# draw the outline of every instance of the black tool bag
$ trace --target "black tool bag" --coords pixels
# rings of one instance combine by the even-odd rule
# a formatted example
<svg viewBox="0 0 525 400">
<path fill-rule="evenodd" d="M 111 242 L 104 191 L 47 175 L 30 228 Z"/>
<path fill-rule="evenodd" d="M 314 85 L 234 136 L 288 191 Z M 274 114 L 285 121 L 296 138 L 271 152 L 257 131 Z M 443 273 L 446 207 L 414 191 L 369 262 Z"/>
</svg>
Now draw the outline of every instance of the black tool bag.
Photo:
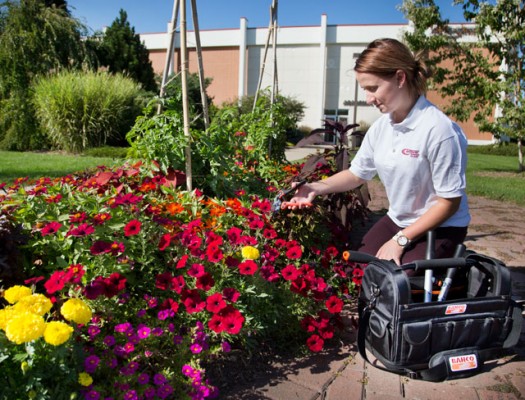
<svg viewBox="0 0 525 400">
<path fill-rule="evenodd" d="M 522 308 L 511 297 L 511 285 L 510 272 L 501 261 L 471 252 L 464 258 L 425 260 L 400 266 L 391 261 L 381 260 L 371 261 L 365 269 L 359 300 L 359 322 L 358 345 L 360 353 L 367 362 L 366 348 L 378 360 L 373 363 L 376 367 L 415 378 L 430 381 L 435 381 L 472 376 L 481 370 L 484 361 L 497 358 L 502 354 L 502 350 L 512 348 L 519 340 L 522 323 Z M 438 279 L 448 268 L 457 268 L 458 280 L 462 282 L 463 289 L 444 301 L 423 302 L 414 289 L 418 277 L 409 277 L 406 272 L 411 269 L 419 272 L 428 268 L 432 269 Z"/>
</svg>

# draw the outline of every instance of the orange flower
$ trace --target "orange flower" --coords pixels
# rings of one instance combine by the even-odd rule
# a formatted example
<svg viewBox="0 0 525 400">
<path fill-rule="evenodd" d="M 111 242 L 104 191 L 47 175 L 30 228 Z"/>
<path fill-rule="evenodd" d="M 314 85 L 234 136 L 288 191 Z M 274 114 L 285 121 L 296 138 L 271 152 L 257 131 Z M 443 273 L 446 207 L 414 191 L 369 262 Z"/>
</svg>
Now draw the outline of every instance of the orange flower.
<svg viewBox="0 0 525 400">
<path fill-rule="evenodd" d="M 184 207 L 181 204 L 177 203 L 170 203 L 166 205 L 166 210 L 169 214 L 174 215 L 180 213 L 184 211 Z"/>
</svg>

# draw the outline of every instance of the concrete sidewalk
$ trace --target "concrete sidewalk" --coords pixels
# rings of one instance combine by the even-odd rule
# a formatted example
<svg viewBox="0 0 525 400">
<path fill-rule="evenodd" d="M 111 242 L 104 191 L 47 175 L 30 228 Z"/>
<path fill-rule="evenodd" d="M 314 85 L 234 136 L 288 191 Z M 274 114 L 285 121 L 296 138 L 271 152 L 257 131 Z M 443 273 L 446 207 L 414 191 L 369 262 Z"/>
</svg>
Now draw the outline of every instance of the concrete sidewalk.
<svg viewBox="0 0 525 400">
<path fill-rule="evenodd" d="M 355 327 L 348 321 L 343 341 L 321 353 L 297 359 L 280 358 L 260 367 L 249 382 L 240 382 L 234 389 L 222 394 L 220 398 L 228 399 L 263 400 L 353 400 L 440 399 L 483 400 L 502 399 L 506 400 L 525 399 L 525 328 L 514 354 L 486 364 L 482 373 L 470 378 L 434 383 L 414 380 L 379 370 L 366 363 L 357 353 Z M 473 217 L 466 242 L 467 248 L 503 260 L 510 269 L 513 280 L 513 295 L 519 301 L 525 301 L 525 241 L 523 237 L 525 230 L 525 208 L 471 196 L 469 202 Z M 357 229 L 355 234 L 361 234 L 383 214 L 388 204 L 381 184 L 374 180 L 370 185 L 371 201 L 369 205 L 372 214 L 367 226 Z M 289 155 L 291 159 L 301 159 L 316 149 L 300 149 Z"/>
</svg>

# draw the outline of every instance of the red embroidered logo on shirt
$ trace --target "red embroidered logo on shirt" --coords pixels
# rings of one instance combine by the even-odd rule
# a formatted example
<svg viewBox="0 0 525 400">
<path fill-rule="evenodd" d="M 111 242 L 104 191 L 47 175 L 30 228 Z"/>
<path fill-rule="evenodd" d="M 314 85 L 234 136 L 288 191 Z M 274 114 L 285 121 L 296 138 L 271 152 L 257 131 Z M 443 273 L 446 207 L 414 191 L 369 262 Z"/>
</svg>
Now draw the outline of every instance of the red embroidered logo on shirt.
<svg viewBox="0 0 525 400">
<path fill-rule="evenodd" d="M 405 148 L 405 149 L 402 150 L 402 154 L 405 155 L 407 155 L 413 158 L 418 158 L 419 156 L 419 150 L 414 150 Z"/>
</svg>

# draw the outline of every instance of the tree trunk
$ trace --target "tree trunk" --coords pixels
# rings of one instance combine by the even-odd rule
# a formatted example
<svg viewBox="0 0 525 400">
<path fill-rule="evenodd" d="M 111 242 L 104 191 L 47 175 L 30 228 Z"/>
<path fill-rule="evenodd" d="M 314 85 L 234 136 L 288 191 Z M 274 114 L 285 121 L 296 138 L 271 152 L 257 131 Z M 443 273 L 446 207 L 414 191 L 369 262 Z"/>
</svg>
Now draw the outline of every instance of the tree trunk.
<svg viewBox="0 0 525 400">
<path fill-rule="evenodd" d="M 518 145 L 518 149 L 519 167 L 519 171 L 521 172 L 525 171 L 525 167 L 523 163 L 523 159 L 522 144 L 522 139 L 520 138 L 519 137 L 517 141 Z"/>
</svg>

